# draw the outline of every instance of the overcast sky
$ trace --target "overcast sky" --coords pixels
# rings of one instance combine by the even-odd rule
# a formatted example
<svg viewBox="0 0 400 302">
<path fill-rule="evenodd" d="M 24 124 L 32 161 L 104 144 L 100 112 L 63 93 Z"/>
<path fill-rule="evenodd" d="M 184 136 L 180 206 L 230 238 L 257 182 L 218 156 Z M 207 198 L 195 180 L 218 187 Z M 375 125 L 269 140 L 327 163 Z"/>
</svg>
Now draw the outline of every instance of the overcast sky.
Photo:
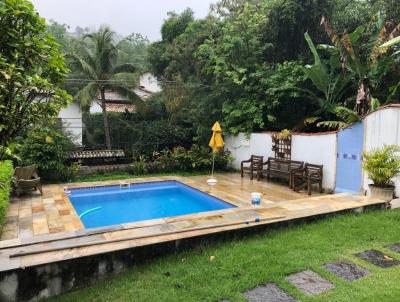
<svg viewBox="0 0 400 302">
<path fill-rule="evenodd" d="M 41 16 L 47 19 L 52 19 L 60 23 L 64 23 L 69 25 L 73 32 L 76 26 L 85 27 L 97 27 L 102 24 L 108 24 L 117 32 L 123 35 L 127 35 L 133 32 L 141 33 L 152 41 L 160 40 L 160 29 L 163 21 L 167 16 L 167 12 L 172 11 L 181 12 L 188 7 L 192 8 L 197 19 L 203 17 L 208 13 L 209 5 L 216 0 L 111 0 L 31 0 L 34 5 Z"/>
</svg>

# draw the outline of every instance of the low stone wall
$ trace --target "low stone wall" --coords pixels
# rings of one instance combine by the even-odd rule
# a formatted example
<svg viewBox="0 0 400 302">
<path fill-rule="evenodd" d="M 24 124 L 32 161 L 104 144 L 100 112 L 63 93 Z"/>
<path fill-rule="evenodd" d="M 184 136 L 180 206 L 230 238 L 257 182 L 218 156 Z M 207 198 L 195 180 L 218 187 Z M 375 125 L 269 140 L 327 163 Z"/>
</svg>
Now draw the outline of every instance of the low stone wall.
<svg viewBox="0 0 400 302">
<path fill-rule="evenodd" d="M 114 165 L 108 165 L 88 166 L 80 166 L 80 168 L 77 174 L 80 176 L 89 175 L 100 174 L 114 172 L 129 172 L 131 167 L 131 164 L 116 164 Z"/>
</svg>

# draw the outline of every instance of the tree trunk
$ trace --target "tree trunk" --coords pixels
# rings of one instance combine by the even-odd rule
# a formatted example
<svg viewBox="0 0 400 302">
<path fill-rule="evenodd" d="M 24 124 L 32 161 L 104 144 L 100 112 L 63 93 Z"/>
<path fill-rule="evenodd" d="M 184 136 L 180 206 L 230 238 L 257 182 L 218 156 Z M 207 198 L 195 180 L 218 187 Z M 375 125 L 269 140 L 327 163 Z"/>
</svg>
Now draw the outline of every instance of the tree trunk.
<svg viewBox="0 0 400 302">
<path fill-rule="evenodd" d="M 103 117 L 104 131 L 106 148 L 110 150 L 111 148 L 110 132 L 109 128 L 108 117 L 106 109 L 106 106 L 105 93 L 104 89 L 101 89 L 101 105 Z"/>
<path fill-rule="evenodd" d="M 356 111 L 358 115 L 362 117 L 367 114 L 370 108 L 371 104 L 371 94 L 369 85 L 369 81 L 367 78 L 363 78 L 365 79 L 360 80 L 356 101 L 355 111 Z"/>
</svg>

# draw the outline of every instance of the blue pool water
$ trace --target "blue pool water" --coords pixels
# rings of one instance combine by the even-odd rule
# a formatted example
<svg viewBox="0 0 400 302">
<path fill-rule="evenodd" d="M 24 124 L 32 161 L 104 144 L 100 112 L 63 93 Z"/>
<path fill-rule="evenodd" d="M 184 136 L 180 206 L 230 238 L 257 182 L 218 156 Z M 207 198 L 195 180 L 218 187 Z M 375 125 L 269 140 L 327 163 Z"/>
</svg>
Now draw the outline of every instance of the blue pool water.
<svg viewBox="0 0 400 302">
<path fill-rule="evenodd" d="M 118 186 L 94 187 L 90 188 L 71 189 L 70 199 L 76 211 L 85 227 L 90 228 L 153 219 L 196 213 L 231 208 L 235 206 L 183 184 L 175 181 L 158 182 L 139 184 L 133 184 L 128 188 L 121 188 Z"/>
</svg>

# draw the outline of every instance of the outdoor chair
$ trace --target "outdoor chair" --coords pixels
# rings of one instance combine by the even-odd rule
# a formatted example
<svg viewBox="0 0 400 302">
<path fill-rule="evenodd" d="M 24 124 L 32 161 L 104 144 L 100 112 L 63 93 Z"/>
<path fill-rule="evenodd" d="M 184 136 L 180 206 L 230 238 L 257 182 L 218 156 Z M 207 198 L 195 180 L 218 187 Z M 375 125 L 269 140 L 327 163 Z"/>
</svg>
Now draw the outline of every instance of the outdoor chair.
<svg viewBox="0 0 400 302">
<path fill-rule="evenodd" d="M 253 180 L 254 174 L 255 172 L 257 175 L 257 180 L 259 181 L 262 175 L 263 160 L 263 156 L 251 155 L 251 159 L 247 160 L 241 162 L 241 177 L 245 176 L 244 175 L 244 171 L 250 173 L 250 179 Z M 244 165 L 248 163 L 250 164 L 247 166 Z"/>
<path fill-rule="evenodd" d="M 41 184 L 40 177 L 38 177 L 37 170 L 36 166 L 32 165 L 33 166 L 20 167 L 16 167 L 14 172 L 14 176 L 13 183 L 15 192 L 18 197 L 22 192 L 33 190 L 39 190 L 42 196 L 42 188 Z"/>
<path fill-rule="evenodd" d="M 306 163 L 304 167 L 305 168 L 293 170 L 291 178 L 292 182 L 292 187 L 294 191 L 298 192 L 302 189 L 307 188 L 308 195 L 311 195 L 312 184 L 319 184 L 319 192 L 322 193 L 323 191 L 322 185 L 323 177 L 323 165 L 318 165 Z"/>
</svg>

